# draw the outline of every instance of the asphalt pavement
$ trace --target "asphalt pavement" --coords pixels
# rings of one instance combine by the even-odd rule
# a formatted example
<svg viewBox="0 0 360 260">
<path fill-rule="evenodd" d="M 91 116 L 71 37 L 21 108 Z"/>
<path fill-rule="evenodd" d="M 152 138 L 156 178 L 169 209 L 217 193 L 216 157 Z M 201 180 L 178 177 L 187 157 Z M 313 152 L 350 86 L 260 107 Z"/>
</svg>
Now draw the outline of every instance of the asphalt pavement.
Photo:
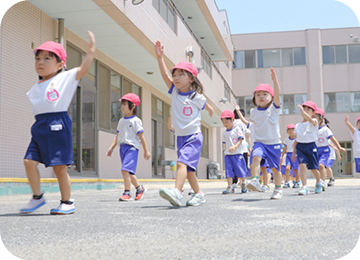
<svg viewBox="0 0 360 260">
<path fill-rule="evenodd" d="M 360 179 L 339 179 L 334 186 L 319 194 L 314 194 L 314 180 L 309 180 L 311 195 L 303 196 L 297 195 L 298 189 L 284 189 L 284 197 L 280 200 L 270 200 L 271 192 L 264 193 L 252 192 L 241 194 L 238 188 L 234 194 L 226 195 L 221 194 L 226 186 L 225 180 L 199 183 L 205 195 L 206 203 L 197 207 L 186 207 L 185 203 L 190 197 L 188 184 L 186 184 L 182 207 L 174 207 L 159 196 L 159 187 L 173 187 L 173 183 L 158 183 L 154 182 L 144 183 L 148 190 L 143 199 L 139 201 L 121 202 L 117 200 L 123 189 L 79 191 L 72 192 L 76 207 L 76 213 L 68 216 L 54 216 L 49 214 L 51 208 L 58 206 L 60 193 L 45 193 L 47 204 L 33 213 L 23 216 L 18 213 L 20 208 L 26 205 L 30 195 L 0 196 L 0 233 L 4 245 L 12 254 L 22 259 L 60 259 L 229 259 L 339 259 L 350 253 L 354 248 L 359 238 L 360 230 Z"/>
</svg>

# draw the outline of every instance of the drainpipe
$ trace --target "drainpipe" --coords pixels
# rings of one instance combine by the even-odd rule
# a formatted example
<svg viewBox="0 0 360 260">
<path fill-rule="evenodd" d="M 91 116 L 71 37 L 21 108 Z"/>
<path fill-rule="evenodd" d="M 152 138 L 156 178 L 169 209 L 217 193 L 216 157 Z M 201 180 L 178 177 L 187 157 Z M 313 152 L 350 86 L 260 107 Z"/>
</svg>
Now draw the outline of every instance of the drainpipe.
<svg viewBox="0 0 360 260">
<path fill-rule="evenodd" d="M 58 21 L 58 43 L 60 43 L 63 47 L 64 45 L 64 20 L 63 18 L 59 18 Z"/>
</svg>

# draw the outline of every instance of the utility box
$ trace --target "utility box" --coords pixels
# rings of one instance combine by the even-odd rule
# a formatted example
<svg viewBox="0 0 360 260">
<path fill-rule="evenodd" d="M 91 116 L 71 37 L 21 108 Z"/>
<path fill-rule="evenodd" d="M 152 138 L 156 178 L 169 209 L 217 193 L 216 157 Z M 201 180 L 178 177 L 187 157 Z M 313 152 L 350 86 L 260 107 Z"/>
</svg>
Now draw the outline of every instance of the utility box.
<svg viewBox="0 0 360 260">
<path fill-rule="evenodd" d="M 208 162 L 207 169 L 207 178 L 210 179 L 218 179 L 218 176 L 219 164 L 215 162 L 210 162 L 209 164 Z"/>
</svg>

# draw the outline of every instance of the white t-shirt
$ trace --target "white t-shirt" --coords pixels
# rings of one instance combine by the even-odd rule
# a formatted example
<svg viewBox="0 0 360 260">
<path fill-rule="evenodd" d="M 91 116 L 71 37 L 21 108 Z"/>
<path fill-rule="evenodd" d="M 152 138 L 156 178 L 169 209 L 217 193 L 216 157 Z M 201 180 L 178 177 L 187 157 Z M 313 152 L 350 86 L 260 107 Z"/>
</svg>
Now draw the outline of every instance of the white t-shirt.
<svg viewBox="0 0 360 260">
<path fill-rule="evenodd" d="M 329 159 L 335 160 L 336 158 L 336 154 L 334 153 L 336 153 L 334 149 L 330 146 L 329 145 L 330 149 L 330 154 Z M 332 141 L 330 140 L 329 139 L 329 144 L 330 144 L 334 145 Z"/>
<path fill-rule="evenodd" d="M 284 154 L 282 158 L 282 165 L 286 166 L 286 162 L 287 154 Z"/>
<path fill-rule="evenodd" d="M 234 126 L 231 130 L 226 129 L 223 133 L 222 140 L 222 141 L 226 146 L 224 154 L 227 155 L 242 154 L 241 147 L 241 145 L 232 153 L 229 152 L 229 148 L 233 146 L 237 143 L 239 139 L 243 139 L 244 141 L 244 137 L 242 132 L 239 126 L 235 125 Z"/>
<path fill-rule="evenodd" d="M 288 146 L 287 147 L 287 153 L 292 153 L 294 148 L 293 146 L 295 141 L 295 139 L 296 138 L 292 139 L 289 137 L 287 137 L 284 141 L 284 145 Z"/>
<path fill-rule="evenodd" d="M 318 129 L 318 137 L 316 141 L 317 148 L 318 147 L 324 147 L 329 146 L 329 140 L 333 135 L 332 131 L 327 127 L 324 125 L 319 128 Z"/>
<path fill-rule="evenodd" d="M 141 119 L 140 119 L 134 115 L 130 117 L 124 117 L 120 119 L 118 125 L 117 129 L 118 137 L 118 144 L 124 143 L 130 145 L 134 146 L 138 150 L 141 144 L 138 134 L 139 134 L 144 131 L 143 130 L 142 123 Z"/>
<path fill-rule="evenodd" d="M 201 132 L 201 112 L 205 107 L 206 103 L 206 99 L 203 95 L 198 93 L 191 99 L 194 94 L 193 90 L 186 93 L 180 92 L 173 84 L 170 89 L 168 93 L 172 95 L 172 105 L 171 109 L 172 119 L 172 125 L 175 130 L 177 136 L 185 136 L 190 135 Z"/>
<path fill-rule="evenodd" d="M 244 139 L 240 145 L 241 151 L 241 153 L 247 153 L 248 151 L 248 145 L 245 136 L 247 133 L 251 133 L 250 129 L 248 129 L 246 125 L 239 119 L 235 119 L 234 121 L 234 125 L 239 126 L 240 129 L 244 136 Z"/>
<path fill-rule="evenodd" d="M 270 107 L 264 108 L 259 108 L 259 107 L 251 109 L 250 114 L 250 120 L 252 123 L 250 129 L 252 133 L 252 137 L 254 140 L 254 142 L 260 142 L 267 145 L 280 143 L 279 115 L 281 106 L 276 107 L 274 103 L 269 106 Z"/>
<path fill-rule="evenodd" d="M 35 115 L 46 113 L 61 112 L 67 111 L 78 85 L 79 80 L 76 80 L 76 76 L 78 68 L 74 68 L 68 71 L 64 71 L 56 75 L 50 79 L 36 84 L 28 91 L 27 95 L 29 99 L 33 105 L 31 112 Z"/>
<path fill-rule="evenodd" d="M 296 135 L 297 135 L 296 140 L 299 143 L 307 143 L 316 142 L 316 141 L 318 137 L 318 124 L 314 125 L 307 121 L 299 123 L 297 123 L 295 127 Z M 315 118 L 316 122 L 318 121 Z"/>
<path fill-rule="evenodd" d="M 360 158 L 360 132 L 359 130 L 355 128 L 353 134 L 350 130 L 351 136 L 353 139 L 354 140 L 353 145 L 353 152 L 354 158 Z"/>
</svg>

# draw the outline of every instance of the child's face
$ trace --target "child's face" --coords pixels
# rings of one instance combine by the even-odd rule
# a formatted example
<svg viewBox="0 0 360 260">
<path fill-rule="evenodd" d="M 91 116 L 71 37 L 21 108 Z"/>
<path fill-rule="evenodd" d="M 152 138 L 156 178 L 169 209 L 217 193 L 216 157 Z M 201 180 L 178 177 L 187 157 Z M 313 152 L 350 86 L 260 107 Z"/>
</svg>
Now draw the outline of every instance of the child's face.
<svg viewBox="0 0 360 260">
<path fill-rule="evenodd" d="M 63 67 L 63 62 L 58 62 L 55 56 L 50 54 L 48 51 L 39 51 L 37 56 L 35 58 L 35 67 L 37 74 L 43 78 L 43 80 L 45 80 L 49 79 L 54 76 L 57 72 L 59 70 Z"/>
<path fill-rule="evenodd" d="M 229 130 L 233 128 L 233 121 L 234 119 L 221 118 L 221 120 L 225 128 L 229 129 Z"/>
<path fill-rule="evenodd" d="M 193 81 L 185 71 L 179 69 L 175 69 L 172 76 L 173 76 L 173 82 L 176 88 L 182 91 L 186 92 L 190 90 L 190 85 L 189 84 L 193 82 Z M 185 86 L 189 85 L 188 87 Z"/>
<path fill-rule="evenodd" d="M 127 117 L 131 116 L 134 113 L 132 113 L 135 107 L 135 104 L 131 110 L 129 108 L 128 101 L 126 100 L 122 100 L 121 103 L 121 110 L 123 114 Z"/>
<path fill-rule="evenodd" d="M 288 129 L 287 130 L 287 134 L 288 134 L 290 138 L 294 138 L 295 136 L 295 129 L 294 128 L 290 128 Z"/>
<path fill-rule="evenodd" d="M 316 113 L 315 112 L 312 108 L 305 106 L 303 106 L 304 111 L 311 117 L 315 116 Z"/>
<path fill-rule="evenodd" d="M 360 129 L 360 120 L 358 120 L 357 123 L 357 128 Z"/>
<path fill-rule="evenodd" d="M 255 100 L 256 104 L 260 107 L 266 107 L 271 101 L 272 97 L 270 93 L 265 91 L 258 91 L 254 93 L 255 97 Z"/>
</svg>

